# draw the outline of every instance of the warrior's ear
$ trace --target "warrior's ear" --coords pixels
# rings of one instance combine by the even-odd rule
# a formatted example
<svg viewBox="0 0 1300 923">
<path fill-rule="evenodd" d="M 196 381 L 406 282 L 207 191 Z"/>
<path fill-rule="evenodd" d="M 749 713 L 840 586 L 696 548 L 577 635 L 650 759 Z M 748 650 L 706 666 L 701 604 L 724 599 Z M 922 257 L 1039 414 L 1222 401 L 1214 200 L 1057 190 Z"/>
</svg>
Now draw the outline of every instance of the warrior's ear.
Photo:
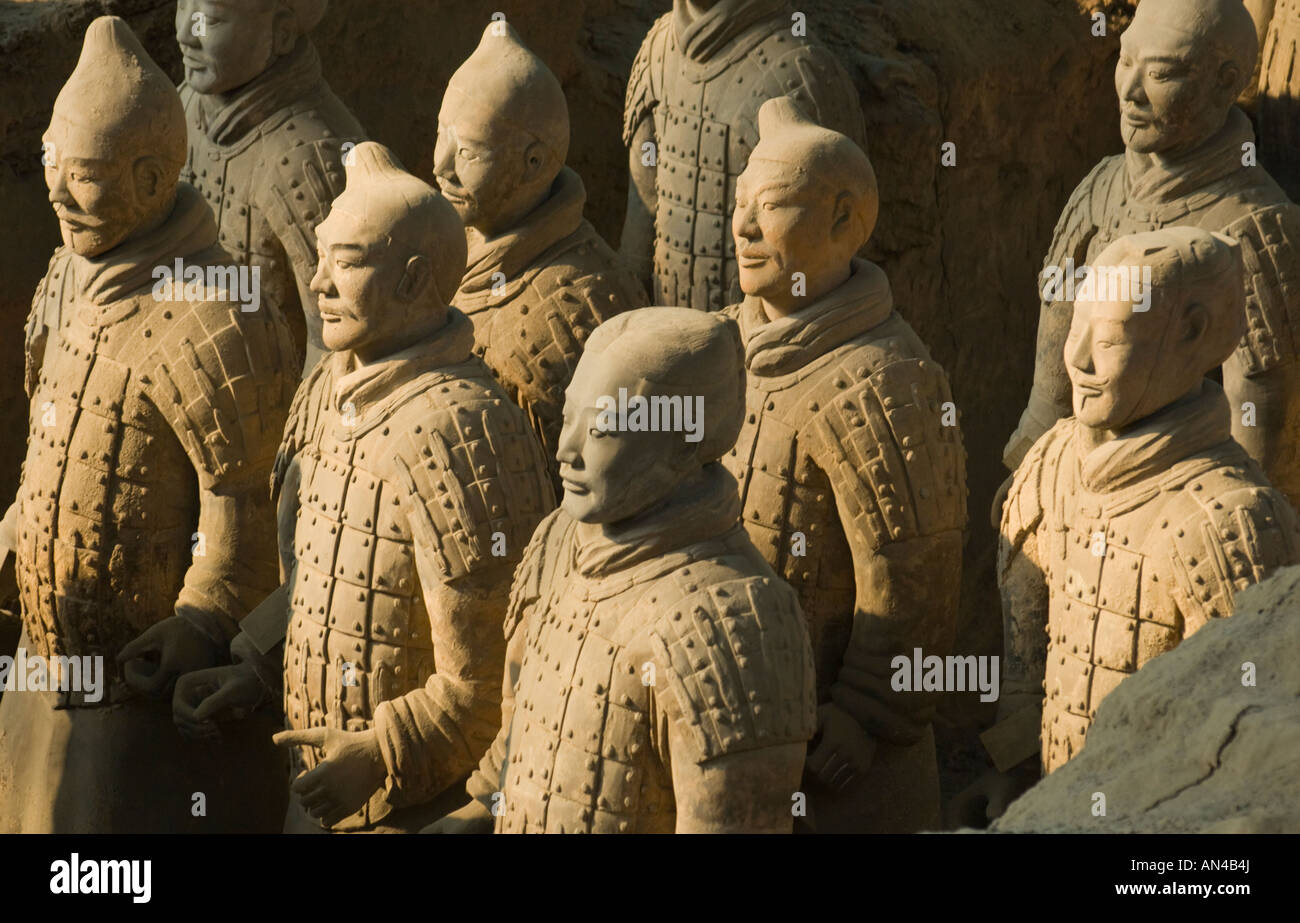
<svg viewBox="0 0 1300 923">
<path fill-rule="evenodd" d="M 1204 339 L 1210 324 L 1210 316 L 1206 307 L 1199 302 L 1193 301 L 1185 307 L 1181 320 L 1181 341 L 1188 344 L 1196 343 Z"/>
<path fill-rule="evenodd" d="M 433 269 L 431 260 L 427 257 L 422 255 L 414 255 L 407 261 L 403 275 L 398 284 L 396 295 L 400 300 L 409 303 L 417 302 L 425 296 L 433 285 Z M 441 294 L 437 293 L 440 299 Z"/>
<path fill-rule="evenodd" d="M 839 237 L 852 229 L 857 210 L 855 198 L 850 190 L 840 190 L 836 198 L 833 206 L 831 230 L 834 237 Z"/>
<path fill-rule="evenodd" d="M 272 52 L 277 57 L 281 57 L 290 53 L 295 48 L 300 37 L 300 27 L 298 16 L 290 6 L 284 3 L 277 3 L 272 22 Z"/>
<path fill-rule="evenodd" d="M 150 203 L 164 197 L 172 190 L 168 188 L 167 172 L 156 156 L 146 155 L 137 159 L 132 167 L 136 193 L 142 203 Z"/>
</svg>

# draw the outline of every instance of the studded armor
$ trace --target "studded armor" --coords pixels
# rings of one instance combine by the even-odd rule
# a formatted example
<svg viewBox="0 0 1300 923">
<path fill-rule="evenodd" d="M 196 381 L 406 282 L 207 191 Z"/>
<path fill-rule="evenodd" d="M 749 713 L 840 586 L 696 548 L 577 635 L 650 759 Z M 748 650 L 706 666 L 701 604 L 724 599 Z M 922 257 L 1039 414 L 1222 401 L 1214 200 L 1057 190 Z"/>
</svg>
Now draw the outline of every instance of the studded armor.
<svg viewBox="0 0 1300 923">
<path fill-rule="evenodd" d="M 349 372 L 350 354 L 334 354 L 318 366 L 299 391 L 276 469 L 281 482 L 297 466 L 297 508 L 284 669 L 285 714 L 289 728 L 377 729 L 389 776 L 387 787 L 334 829 L 367 827 L 394 809 L 428 801 L 470 772 L 497 732 L 504 647 L 500 629 L 511 573 L 538 522 L 554 504 L 541 453 L 526 420 L 471 351 L 472 329 L 464 315 L 453 309 L 448 326 L 432 341 L 376 368 Z M 296 758 L 295 772 L 312 768 L 317 761 L 312 750 Z"/>
<path fill-rule="evenodd" d="M 718 310 L 741 299 L 731 226 L 736 181 L 758 140 L 757 111 L 766 100 L 786 94 L 797 99 L 820 124 L 849 136 L 865 148 L 865 129 L 856 90 L 845 71 L 828 50 L 808 38 L 792 35 L 791 17 L 784 4 L 761 0 L 750 5 L 759 16 L 738 19 L 739 30 L 726 41 L 682 43 L 687 33 L 675 24 L 687 3 L 677 0 L 679 9 L 656 20 L 633 65 L 626 98 L 623 143 L 630 146 L 642 123 L 652 119 L 656 200 L 654 220 L 653 303 Z M 720 9 L 734 4 L 720 4 L 716 15 L 737 16 Z"/>
<path fill-rule="evenodd" d="M 1175 225 L 1189 225 L 1225 234 L 1240 241 L 1245 266 L 1247 330 L 1235 354 L 1224 367 L 1225 386 L 1235 407 L 1238 380 L 1264 377 L 1295 365 L 1300 357 L 1300 249 L 1300 212 L 1262 167 L 1242 165 L 1243 146 L 1255 138 L 1245 114 L 1234 108 L 1223 130 L 1179 171 L 1166 171 L 1151 165 L 1136 173 L 1139 154 L 1109 156 L 1096 166 L 1075 191 L 1060 218 L 1044 266 L 1065 269 L 1087 265 L 1111 243 L 1127 235 Z M 1033 391 L 1019 427 L 1005 450 L 1005 462 L 1013 470 L 1032 442 L 1061 417 L 1071 415 L 1071 391 L 1062 353 L 1074 306 L 1068 301 L 1042 302 Z M 1267 445 L 1256 452 L 1272 482 L 1300 501 L 1300 451 L 1276 451 Z M 1234 436 L 1251 448 L 1262 438 L 1283 438 L 1283 432 L 1261 434 L 1234 422 Z"/>
<path fill-rule="evenodd" d="M 580 177 L 568 167 L 558 177 L 551 197 L 520 225 L 488 242 L 472 231 L 469 269 L 454 302 L 473 319 L 475 331 L 475 349 L 529 419 L 542 444 L 553 483 L 559 491 L 557 453 L 565 392 L 589 332 L 611 316 L 648 303 L 641 285 L 620 264 L 615 254 L 583 217 L 586 194 Z"/>
<path fill-rule="evenodd" d="M 560 511 L 540 527 L 516 576 L 506 630 L 510 638 L 509 675 L 517 678 L 503 705 L 504 728 L 469 785 L 470 793 L 497 810 L 496 832 L 672 833 L 682 793 L 673 792 L 673 761 L 703 765 L 723 757 L 808 740 L 815 724 L 811 656 L 794 595 L 766 566 L 738 524 L 734 480 L 715 465 L 708 494 L 692 513 L 670 507 L 661 533 L 633 548 L 597 537 Z M 734 817 L 745 812 L 719 805 L 719 812 Z"/>
<path fill-rule="evenodd" d="M 1045 773 L 1057 769 L 1081 750 L 1101 700 L 1127 676 L 1176 645 L 1210 619 L 1232 615 L 1236 591 L 1261 580 L 1275 568 L 1300 561 L 1300 525 L 1292 508 L 1230 436 L 1227 404 L 1220 386 L 1206 381 L 1201 396 L 1189 404 L 1162 410 L 1132 431 L 1084 454 L 1079 447 L 1080 423 L 1062 420 L 1034 446 L 1016 473 L 1004 508 L 998 568 L 1008 623 L 1004 698 L 1041 705 L 1041 760 Z"/>
<path fill-rule="evenodd" d="M 889 644 L 908 654 L 915 645 L 944 654 L 953 634 L 961 530 L 965 524 L 964 454 L 945 374 L 893 306 L 886 278 L 876 265 L 857 260 L 849 283 L 783 322 L 768 324 L 760 303 L 751 299 L 726 310 L 741 323 L 749 367 L 746 420 L 735 449 L 723 460 L 740 482 L 744 524 L 763 555 L 795 589 L 809 624 L 818 670 L 819 696 L 825 701 L 839 678 L 852 634 L 860 644 L 869 640 L 855 621 L 872 617 L 882 635 L 870 645 Z M 874 586 L 868 568 L 880 572 L 893 547 L 909 549 L 909 556 L 928 556 L 932 586 L 952 583 L 922 606 L 909 596 L 903 606 L 892 598 L 904 587 Z"/>
<path fill-rule="evenodd" d="M 306 372 L 323 351 L 320 318 L 309 285 L 316 268 L 317 251 L 314 227 L 327 216 L 332 202 L 344 191 L 343 144 L 363 141 L 363 129 L 322 79 L 318 54 L 305 36 L 296 51 L 277 62 L 230 100 L 217 103 L 182 84 L 180 92 L 189 127 L 189 158 L 181 176 L 199 190 L 217 217 L 220 244 L 244 265 L 260 267 L 263 297 L 283 312 L 307 358 Z"/>
<path fill-rule="evenodd" d="M 235 624 L 276 582 L 273 543 L 267 540 L 272 514 L 263 489 L 292 395 L 294 375 L 284 372 L 293 350 L 288 332 L 274 312 L 248 312 L 209 289 L 203 301 L 162 300 L 152 295 L 151 269 L 182 255 L 187 265 L 203 267 L 230 259 L 217 247 L 210 214 L 191 188 L 182 185 L 173 217 L 143 240 L 127 244 L 117 262 L 85 260 L 64 250 L 55 256 L 28 325 L 31 421 L 18 503 L 17 570 L 27 637 L 41 655 L 103 655 L 110 664 L 123 645 L 185 605 L 208 614 L 208 628 L 232 638 Z M 48 322 L 58 319 L 58 336 L 49 336 Z"/>
</svg>

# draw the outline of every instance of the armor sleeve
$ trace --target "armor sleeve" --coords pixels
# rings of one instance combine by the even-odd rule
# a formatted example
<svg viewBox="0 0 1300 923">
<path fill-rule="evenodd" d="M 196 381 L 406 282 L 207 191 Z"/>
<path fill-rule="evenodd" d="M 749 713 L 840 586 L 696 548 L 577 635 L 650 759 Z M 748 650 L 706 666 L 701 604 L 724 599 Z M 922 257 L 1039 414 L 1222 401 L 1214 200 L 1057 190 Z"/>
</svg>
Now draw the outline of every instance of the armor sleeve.
<svg viewBox="0 0 1300 923">
<path fill-rule="evenodd" d="M 272 508 L 262 480 L 270 468 L 292 394 L 293 347 L 280 320 L 270 312 L 246 312 L 222 303 L 174 303 L 159 313 L 174 319 L 150 332 L 162 342 L 146 361 L 141 382 L 187 453 L 198 475 L 200 510 L 196 543 L 205 553 L 196 554 L 177 601 L 177 610 L 225 649 L 235 634 L 236 623 L 278 585 Z"/>
<path fill-rule="evenodd" d="M 503 672 L 500 723 L 495 738 L 468 781 L 467 792 L 491 811 L 493 795 L 501 790 L 501 771 L 505 761 L 509 732 L 514 710 L 514 690 L 518 679 L 527 633 L 527 616 L 541 597 L 549 581 L 548 574 L 560 543 L 557 539 L 568 531 L 557 526 L 564 518 L 558 509 L 543 520 L 531 540 L 515 573 L 503 631 L 506 644 L 505 668 Z"/>
<path fill-rule="evenodd" d="M 651 115 L 657 102 L 657 94 L 654 86 L 653 71 L 655 59 L 670 34 L 672 14 L 668 12 L 655 21 L 642 44 L 632 66 L 625 97 L 623 140 L 624 146 L 630 146 L 640 124 Z"/>
<path fill-rule="evenodd" d="M 264 207 L 270 225 L 292 265 L 305 304 L 311 303 L 309 285 L 317 265 L 317 246 L 315 228 L 327 215 L 334 200 L 344 191 L 345 177 L 342 161 L 342 139 L 330 137 L 309 142 L 303 131 L 287 150 L 277 151 L 259 169 L 267 170 L 273 179 L 266 187 Z"/>
<path fill-rule="evenodd" d="M 656 708 L 677 732 L 676 740 L 687 741 L 686 752 L 674 752 L 664 765 L 683 760 L 700 765 L 720 757 L 787 743 L 804 743 L 814 734 L 816 723 L 816 694 L 811 648 L 794 591 L 776 577 L 731 579 L 691 593 L 693 585 L 680 571 L 674 578 L 681 584 L 679 601 L 658 613 L 647 640 L 658 678 L 653 688 Z"/>
<path fill-rule="evenodd" d="M 829 49 L 817 44 L 806 44 L 797 47 L 775 63 L 768 73 L 786 75 L 777 95 L 788 95 L 797 100 L 820 125 L 846 135 L 858 144 L 864 152 L 868 150 L 865 122 L 858 92 L 847 72 Z"/>
<path fill-rule="evenodd" d="M 932 698 L 915 692 L 900 693 L 891 689 L 892 661 L 899 654 L 911 655 L 916 646 L 941 657 L 949 653 L 955 634 L 963 531 L 966 520 L 965 457 L 950 394 L 942 369 L 929 359 L 902 359 L 856 376 L 847 367 L 836 370 L 837 390 L 808 430 L 814 459 L 827 475 L 853 559 L 856 590 L 853 627 L 841 669 L 831 688 L 832 700 L 851 714 L 873 735 L 898 743 L 910 743 L 922 735 L 933 714 Z M 952 425 L 943 425 L 946 412 L 953 413 Z"/>
<path fill-rule="evenodd" d="M 1264 373 L 1282 364 L 1296 362 L 1298 351 L 1293 332 L 1300 328 L 1300 207 L 1288 202 L 1282 205 L 1257 210 L 1232 222 L 1222 232 L 1240 241 L 1246 276 L 1246 331 L 1237 351 L 1237 358 L 1247 378 Z"/>
<path fill-rule="evenodd" d="M 1043 298 L 1048 272 L 1066 273 L 1070 259 L 1076 269 L 1086 265 L 1089 244 L 1098 231 L 1097 216 L 1104 207 L 1112 185 L 1122 178 L 1123 156 L 1115 156 L 1104 159 L 1090 172 L 1073 192 L 1057 222 L 1039 281 L 1040 312 L 1037 333 L 1034 377 L 1028 404 L 1004 450 L 1004 465 L 1014 471 L 1032 444 L 1059 420 L 1072 414 L 1071 388 L 1064 364 L 1063 352 L 1072 319 L 1073 305 L 1068 300 Z"/>
<path fill-rule="evenodd" d="M 1185 485 L 1184 495 L 1192 498 L 1200 508 L 1181 523 L 1170 523 L 1171 539 L 1168 562 L 1171 580 L 1171 595 L 1183 619 L 1183 637 L 1189 636 L 1211 619 L 1231 616 L 1235 610 L 1235 593 L 1268 577 L 1276 568 L 1300 562 L 1300 526 L 1293 508 L 1279 492 L 1268 486 L 1246 486 L 1238 479 L 1228 480 L 1219 472 L 1212 472 Z"/>
<path fill-rule="evenodd" d="M 510 575 L 523 554 L 528 536 L 549 507 L 550 490 L 536 445 L 518 410 L 506 403 L 473 400 L 435 414 L 433 403 L 422 417 L 434 423 L 414 436 L 410 445 L 398 451 L 399 487 L 404 488 L 417 568 L 430 621 L 435 671 L 422 688 L 378 705 L 374 721 L 388 770 L 388 801 L 396 806 L 425 802 L 471 771 L 489 748 L 499 728 L 501 685 L 506 642 L 501 630 Z"/>
</svg>

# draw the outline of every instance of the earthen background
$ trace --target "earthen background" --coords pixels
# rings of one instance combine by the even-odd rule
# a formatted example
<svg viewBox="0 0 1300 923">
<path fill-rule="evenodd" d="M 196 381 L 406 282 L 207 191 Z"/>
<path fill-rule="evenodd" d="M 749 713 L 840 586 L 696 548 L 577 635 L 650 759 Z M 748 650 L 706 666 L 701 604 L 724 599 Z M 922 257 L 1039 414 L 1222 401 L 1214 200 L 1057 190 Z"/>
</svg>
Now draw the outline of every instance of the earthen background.
<svg viewBox="0 0 1300 923">
<path fill-rule="evenodd" d="M 800 0 L 810 31 L 834 50 L 859 89 L 882 195 L 881 219 L 868 253 L 888 271 L 900 309 L 950 375 L 969 455 L 970 521 L 966 551 L 959 653 L 1001 654 L 1000 616 L 993 570 L 996 537 L 987 517 L 991 498 L 1004 476 L 1000 452 L 1022 409 L 1031 382 L 1037 312 L 1036 279 L 1055 221 L 1071 190 L 1100 157 L 1122 150 L 1112 77 L 1119 33 L 1133 11 L 1126 0 Z M 471 53 L 492 13 L 500 10 L 557 74 L 568 96 L 573 127 L 570 163 L 587 182 L 590 220 L 616 246 L 624 212 L 627 168 L 620 136 L 624 87 L 634 55 L 652 21 L 671 6 L 669 0 L 335 0 L 315 36 L 328 81 L 375 139 L 391 147 L 416 174 L 430 178 L 439 102 L 449 74 Z M 0 496 L 13 496 L 24 451 L 28 406 L 22 391 L 22 331 L 32 294 L 60 237 L 42 176 L 40 139 L 58 91 L 76 64 L 85 27 L 97 15 L 125 17 L 161 66 L 179 81 L 182 72 L 173 33 L 174 0 L 0 0 L 0 435 Z M 963 786 L 976 768 L 977 732 L 992 719 L 992 708 L 970 693 L 949 695 L 938 730 L 946 796 Z M 940 166 L 941 144 L 956 143 L 957 165 Z M 1108 14 L 1107 35 L 1093 36 L 1093 9 Z"/>
</svg>

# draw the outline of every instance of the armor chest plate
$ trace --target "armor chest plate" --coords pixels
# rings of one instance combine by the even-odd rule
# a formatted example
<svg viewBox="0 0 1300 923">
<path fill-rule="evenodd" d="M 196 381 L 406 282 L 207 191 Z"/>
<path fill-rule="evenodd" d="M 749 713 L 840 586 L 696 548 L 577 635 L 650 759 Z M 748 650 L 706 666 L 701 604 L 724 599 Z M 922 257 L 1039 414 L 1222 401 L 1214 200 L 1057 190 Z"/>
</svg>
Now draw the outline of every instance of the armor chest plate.
<svg viewBox="0 0 1300 923">
<path fill-rule="evenodd" d="M 298 454 L 302 476 L 294 544 L 296 565 L 290 594 L 292 614 L 286 645 L 285 705 L 290 728 L 326 726 L 359 731 L 370 727 L 376 705 L 422 686 L 434 670 L 428 615 L 419 588 L 411 536 L 397 487 L 373 472 L 391 452 L 380 430 L 355 438 L 336 421 Z"/>
<path fill-rule="evenodd" d="M 255 184 L 258 180 L 257 170 L 263 147 L 257 132 L 228 147 L 219 145 L 202 136 L 191 135 L 189 162 L 182 178 L 191 183 L 207 201 L 217 220 L 220 244 L 240 263 L 246 265 L 267 265 L 276 259 L 279 251 L 267 219 L 258 205 Z"/>
<path fill-rule="evenodd" d="M 1070 523 L 1050 531 L 1047 561 L 1050 595 L 1043 723 L 1044 761 L 1047 772 L 1063 764 L 1082 748 L 1087 731 L 1102 699 L 1124 679 L 1154 657 L 1177 646 L 1182 636 L 1182 623 L 1172 600 L 1168 577 L 1162 577 L 1156 566 L 1162 546 L 1168 554 L 1169 535 L 1160 533 L 1159 522 L 1168 520 L 1152 505 L 1169 503 L 1165 494 L 1137 508 L 1109 515 L 1085 497 L 1073 496 L 1063 522 Z"/>
<path fill-rule="evenodd" d="M 718 310 L 741 299 L 731 227 L 736 181 L 757 141 L 756 112 L 768 96 L 763 91 L 768 53 L 765 41 L 754 52 L 707 80 L 696 82 L 687 77 L 674 55 L 665 60 L 662 91 L 654 116 L 658 148 L 655 268 L 655 303 L 688 305 L 699 309 Z"/>
<path fill-rule="evenodd" d="M 140 354 L 147 323 L 137 315 L 119 323 L 89 324 L 80 316 L 86 309 L 68 305 L 69 320 L 47 350 L 32 404 L 27 454 L 19 494 L 17 572 L 28 636 L 41 654 L 113 655 L 148 626 L 170 616 L 192 557 L 192 534 L 197 522 L 197 479 L 190 461 L 164 418 L 145 395 L 138 370 L 149 366 Z"/>
<path fill-rule="evenodd" d="M 855 591 L 853 563 L 828 477 L 806 449 L 801 449 L 798 425 L 810 419 L 819 389 L 817 376 L 810 376 L 777 391 L 751 386 L 747 390 L 747 413 L 736 446 L 722 461 L 739 483 L 746 531 L 769 564 L 795 589 L 808 625 L 816 665 L 819 696 L 824 695 L 837 675 L 851 631 Z"/>
<path fill-rule="evenodd" d="M 553 581 L 551 594 L 540 601 L 529 618 L 503 775 L 504 811 L 496 823 L 499 832 L 672 833 L 675 826 L 675 805 L 670 777 L 652 743 L 653 710 L 646 670 L 650 659 L 644 630 L 654 613 L 654 582 L 636 584 L 611 595 L 596 597 L 593 585 L 572 572 Z"/>
</svg>

